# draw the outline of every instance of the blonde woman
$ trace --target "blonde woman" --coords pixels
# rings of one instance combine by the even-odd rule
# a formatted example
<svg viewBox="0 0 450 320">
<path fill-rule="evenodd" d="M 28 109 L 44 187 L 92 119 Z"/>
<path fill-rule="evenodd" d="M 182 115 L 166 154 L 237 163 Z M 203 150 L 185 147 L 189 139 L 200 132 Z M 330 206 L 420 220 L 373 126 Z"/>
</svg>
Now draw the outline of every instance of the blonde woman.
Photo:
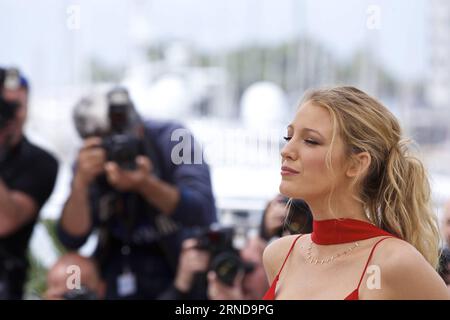
<svg viewBox="0 0 450 320">
<path fill-rule="evenodd" d="M 387 108 L 364 92 L 352 87 L 337 87 L 307 93 L 293 121 L 287 128 L 287 143 L 281 152 L 282 162 L 280 191 L 287 197 L 304 199 L 310 207 L 313 217 L 313 232 L 309 234 L 283 237 L 271 243 L 264 252 L 264 266 L 271 286 L 263 299 L 448 299 L 449 295 L 446 286 L 435 270 L 438 263 L 439 234 L 435 217 L 430 206 L 430 190 L 423 164 L 408 153 L 406 141 L 402 140 L 399 123 Z"/>
</svg>

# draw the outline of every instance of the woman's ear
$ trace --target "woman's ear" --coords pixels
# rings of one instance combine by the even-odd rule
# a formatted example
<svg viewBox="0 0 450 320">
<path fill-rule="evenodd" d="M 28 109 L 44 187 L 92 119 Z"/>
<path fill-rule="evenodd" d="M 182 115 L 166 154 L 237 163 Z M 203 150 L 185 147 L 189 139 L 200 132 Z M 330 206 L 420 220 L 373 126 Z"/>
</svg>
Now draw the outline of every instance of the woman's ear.
<svg viewBox="0 0 450 320">
<path fill-rule="evenodd" d="M 351 155 L 350 164 L 346 172 L 347 177 L 352 178 L 353 178 L 367 171 L 371 163 L 371 157 L 369 153 L 366 151 Z"/>
</svg>

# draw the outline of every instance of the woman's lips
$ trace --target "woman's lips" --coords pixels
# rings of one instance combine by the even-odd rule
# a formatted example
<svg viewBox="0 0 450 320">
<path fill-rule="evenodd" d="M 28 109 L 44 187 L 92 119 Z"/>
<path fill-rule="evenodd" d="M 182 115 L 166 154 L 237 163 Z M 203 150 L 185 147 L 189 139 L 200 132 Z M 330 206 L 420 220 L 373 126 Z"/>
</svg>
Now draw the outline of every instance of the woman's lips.
<svg viewBox="0 0 450 320">
<path fill-rule="evenodd" d="M 284 176 L 294 175 L 299 174 L 299 172 L 291 168 L 286 166 L 282 166 L 281 169 L 281 175 Z"/>
</svg>

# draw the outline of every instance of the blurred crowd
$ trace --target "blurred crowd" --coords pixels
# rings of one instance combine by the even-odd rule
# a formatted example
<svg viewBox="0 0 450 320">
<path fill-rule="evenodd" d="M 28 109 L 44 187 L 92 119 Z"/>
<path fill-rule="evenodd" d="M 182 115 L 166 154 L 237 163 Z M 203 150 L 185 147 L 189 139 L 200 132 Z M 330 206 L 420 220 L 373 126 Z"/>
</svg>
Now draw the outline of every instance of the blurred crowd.
<svg viewBox="0 0 450 320">
<path fill-rule="evenodd" d="M 278 195 L 268 203 L 261 221 L 259 233 L 250 235 L 242 248 L 238 249 L 233 244 L 233 229 L 215 225 L 198 231 L 195 236 L 184 239 L 173 279 L 167 287 L 154 296 L 141 296 L 145 298 L 168 300 L 257 300 L 261 298 L 268 288 L 267 278 L 263 268 L 262 255 L 267 244 L 280 236 L 302 232 L 309 233 L 312 229 L 312 217 L 307 206 L 303 201 L 295 200 L 288 204 L 288 198 Z M 47 290 L 45 294 L 45 299 L 101 299 L 105 298 L 107 283 L 103 280 L 95 259 L 86 258 L 76 253 L 72 252 L 62 256 L 49 271 L 47 279 Z M 67 289 L 68 285 L 73 284 L 73 274 L 67 271 L 74 265 L 79 267 L 80 280 L 78 289 Z"/>
<path fill-rule="evenodd" d="M 234 228 L 219 225 L 211 183 L 209 166 L 195 152 L 196 141 L 186 128 L 174 122 L 142 119 L 125 87 L 115 87 L 103 95 L 82 97 L 75 107 L 74 122 L 83 142 L 74 165 L 70 194 L 63 208 L 55 230 L 59 240 L 68 251 L 50 269 L 47 276 L 47 286 L 43 299 L 228 299 L 233 300 L 260 299 L 269 287 L 262 263 L 263 250 L 272 240 L 290 234 L 310 233 L 312 229 L 312 216 L 306 203 L 299 199 L 288 199 L 279 194 L 270 200 L 263 212 L 258 232 L 247 235 L 245 244 L 236 245 Z M 38 220 L 40 210 L 52 193 L 58 172 L 58 162 L 54 156 L 29 141 L 23 131 L 31 86 L 18 69 L 0 67 L 0 299 L 22 299 L 29 265 L 26 252 L 33 229 Z M 445 210 L 442 228 L 445 243 L 442 247 L 440 274 L 449 285 L 450 209 L 450 203 Z M 98 244 L 92 256 L 84 257 L 77 251 L 95 231 L 98 235 Z M 107 108 L 107 125 L 96 123 L 89 110 L 96 108 L 101 104 Z"/>
</svg>

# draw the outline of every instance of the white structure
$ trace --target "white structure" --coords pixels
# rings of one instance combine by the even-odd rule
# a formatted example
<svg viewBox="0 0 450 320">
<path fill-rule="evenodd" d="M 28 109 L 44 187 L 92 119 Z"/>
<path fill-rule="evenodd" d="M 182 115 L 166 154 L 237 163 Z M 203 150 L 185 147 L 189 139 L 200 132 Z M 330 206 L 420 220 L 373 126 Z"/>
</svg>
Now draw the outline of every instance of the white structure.
<svg viewBox="0 0 450 320">
<path fill-rule="evenodd" d="M 246 126 L 250 128 L 275 128 L 282 125 L 288 112 L 288 106 L 285 94 L 281 88 L 275 84 L 270 82 L 256 82 L 248 87 L 243 94 L 241 100 L 241 118 Z"/>
</svg>

